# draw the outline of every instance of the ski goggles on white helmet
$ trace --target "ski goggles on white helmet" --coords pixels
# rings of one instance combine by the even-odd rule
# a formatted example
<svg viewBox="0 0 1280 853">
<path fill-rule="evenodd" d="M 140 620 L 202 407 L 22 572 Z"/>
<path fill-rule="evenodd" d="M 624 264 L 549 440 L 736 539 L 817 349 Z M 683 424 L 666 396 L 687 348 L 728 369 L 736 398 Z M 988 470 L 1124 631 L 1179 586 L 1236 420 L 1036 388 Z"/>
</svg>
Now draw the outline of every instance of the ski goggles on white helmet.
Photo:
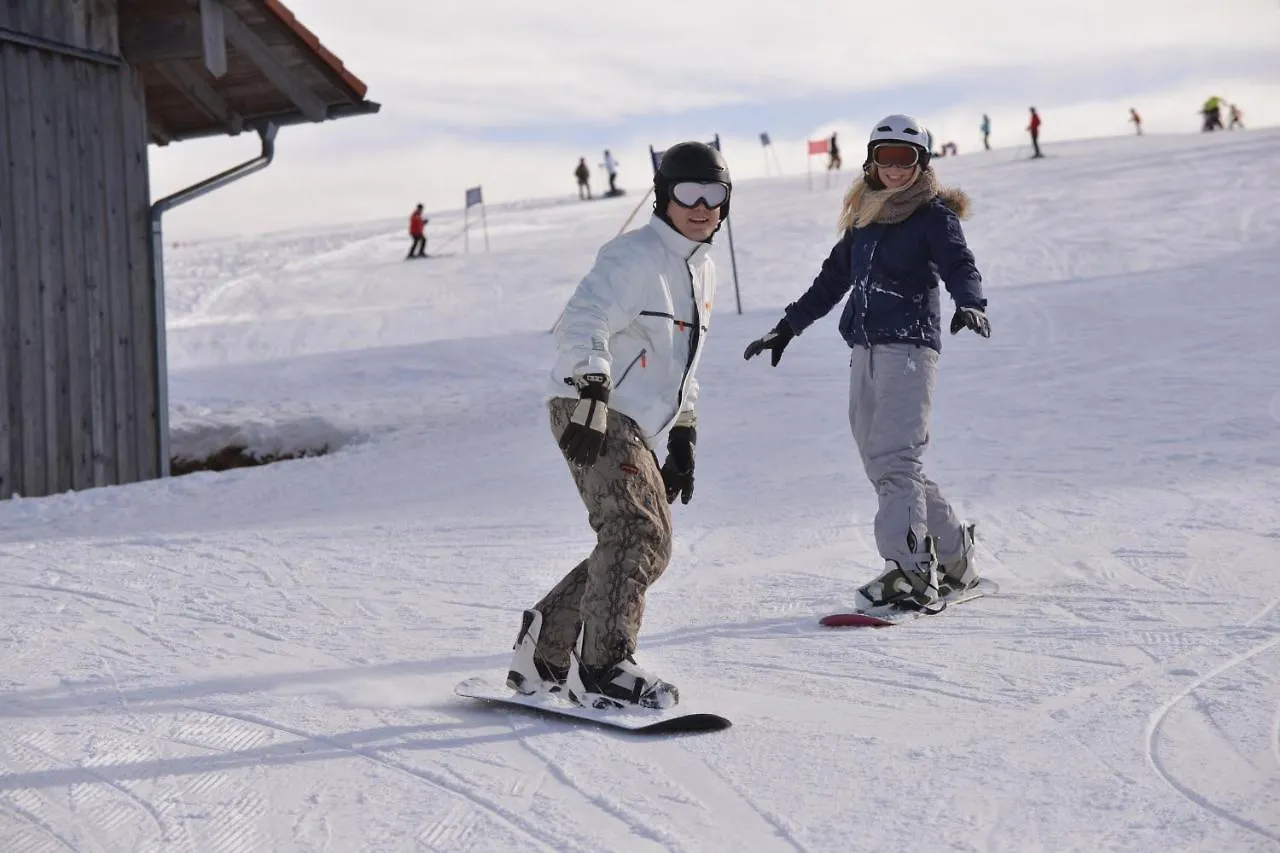
<svg viewBox="0 0 1280 853">
<path fill-rule="evenodd" d="M 670 187 L 670 198 L 683 208 L 692 208 L 701 203 L 710 209 L 717 208 L 726 203 L 729 197 L 729 189 L 724 183 L 712 182 L 680 181 Z"/>
<path fill-rule="evenodd" d="M 886 143 L 874 146 L 872 153 L 873 162 L 878 166 L 883 167 L 912 168 L 918 164 L 920 157 L 920 151 L 914 145 Z"/>
</svg>

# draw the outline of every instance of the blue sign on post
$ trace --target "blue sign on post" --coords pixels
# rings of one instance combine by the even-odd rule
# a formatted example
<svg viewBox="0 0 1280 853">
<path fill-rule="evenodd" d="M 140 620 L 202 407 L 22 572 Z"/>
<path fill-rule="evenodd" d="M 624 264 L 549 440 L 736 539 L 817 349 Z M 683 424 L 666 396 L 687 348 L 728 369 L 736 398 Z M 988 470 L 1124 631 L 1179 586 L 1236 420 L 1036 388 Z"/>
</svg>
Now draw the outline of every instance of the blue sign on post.
<svg viewBox="0 0 1280 853">
<path fill-rule="evenodd" d="M 481 216 L 484 233 L 486 252 L 489 248 L 489 241 L 487 231 L 487 221 L 481 186 L 466 189 L 463 232 L 464 236 L 464 251 L 469 253 L 469 231 L 471 223 L 469 216 L 469 211 L 471 207 L 479 205 L 481 209 Z"/>
</svg>

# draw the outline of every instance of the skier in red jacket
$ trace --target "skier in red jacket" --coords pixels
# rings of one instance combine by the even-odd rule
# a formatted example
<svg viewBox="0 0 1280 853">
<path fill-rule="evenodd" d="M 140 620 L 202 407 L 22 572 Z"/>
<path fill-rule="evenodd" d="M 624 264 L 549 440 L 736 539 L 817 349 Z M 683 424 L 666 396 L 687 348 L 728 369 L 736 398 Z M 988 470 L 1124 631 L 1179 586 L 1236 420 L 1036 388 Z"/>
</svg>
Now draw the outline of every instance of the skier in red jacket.
<svg viewBox="0 0 1280 853">
<path fill-rule="evenodd" d="M 425 257 L 426 240 L 424 232 L 424 226 L 429 221 L 423 214 L 423 204 L 418 204 L 410 216 L 409 225 L 409 234 L 412 240 L 411 247 L 406 259 L 417 257 Z"/>
<path fill-rule="evenodd" d="M 1038 145 L 1039 129 L 1041 125 L 1041 120 L 1035 106 L 1029 108 L 1031 117 L 1028 129 L 1030 135 L 1034 153 L 1032 159 L 1044 157 Z"/>
</svg>

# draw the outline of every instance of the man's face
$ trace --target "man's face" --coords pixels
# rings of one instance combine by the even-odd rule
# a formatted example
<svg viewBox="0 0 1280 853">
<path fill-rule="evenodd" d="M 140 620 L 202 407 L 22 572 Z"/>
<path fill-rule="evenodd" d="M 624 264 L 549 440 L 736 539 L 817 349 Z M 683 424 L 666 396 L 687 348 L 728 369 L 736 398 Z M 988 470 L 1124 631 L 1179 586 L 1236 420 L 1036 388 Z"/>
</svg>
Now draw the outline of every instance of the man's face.
<svg viewBox="0 0 1280 853">
<path fill-rule="evenodd" d="M 713 209 L 707 208 L 705 204 L 700 202 L 694 208 L 686 208 L 672 201 L 668 203 L 667 215 L 676 230 L 688 239 L 698 242 L 704 242 L 714 234 L 720 222 L 720 211 L 718 207 Z"/>
</svg>

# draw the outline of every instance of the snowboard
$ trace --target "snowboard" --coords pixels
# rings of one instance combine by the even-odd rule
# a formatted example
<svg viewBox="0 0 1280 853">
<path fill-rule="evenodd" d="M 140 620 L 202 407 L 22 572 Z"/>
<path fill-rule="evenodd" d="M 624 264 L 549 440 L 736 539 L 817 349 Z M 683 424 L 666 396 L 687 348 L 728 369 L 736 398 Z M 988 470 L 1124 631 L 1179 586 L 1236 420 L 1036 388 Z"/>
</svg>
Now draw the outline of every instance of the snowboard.
<svg viewBox="0 0 1280 853">
<path fill-rule="evenodd" d="M 499 706 L 524 709 L 541 714 L 647 735 L 659 735 L 718 731 L 730 727 L 731 721 L 719 715 L 687 711 L 678 707 L 662 710 L 639 709 L 635 710 L 614 709 L 598 710 L 578 705 L 560 694 L 541 692 L 526 696 L 515 692 L 503 682 L 483 677 L 473 677 L 463 681 L 454 688 L 458 696 L 479 700 Z"/>
<path fill-rule="evenodd" d="M 945 594 L 933 605 L 928 609 L 906 609 L 892 608 L 871 612 L 851 611 L 827 615 L 819 620 L 819 624 L 826 627 L 840 628 L 847 627 L 887 627 L 914 620 L 922 616 L 930 616 L 943 612 L 949 607 L 980 598 L 998 592 L 999 588 L 995 582 L 986 578 L 980 578 L 977 584 L 970 588 Z"/>
</svg>

